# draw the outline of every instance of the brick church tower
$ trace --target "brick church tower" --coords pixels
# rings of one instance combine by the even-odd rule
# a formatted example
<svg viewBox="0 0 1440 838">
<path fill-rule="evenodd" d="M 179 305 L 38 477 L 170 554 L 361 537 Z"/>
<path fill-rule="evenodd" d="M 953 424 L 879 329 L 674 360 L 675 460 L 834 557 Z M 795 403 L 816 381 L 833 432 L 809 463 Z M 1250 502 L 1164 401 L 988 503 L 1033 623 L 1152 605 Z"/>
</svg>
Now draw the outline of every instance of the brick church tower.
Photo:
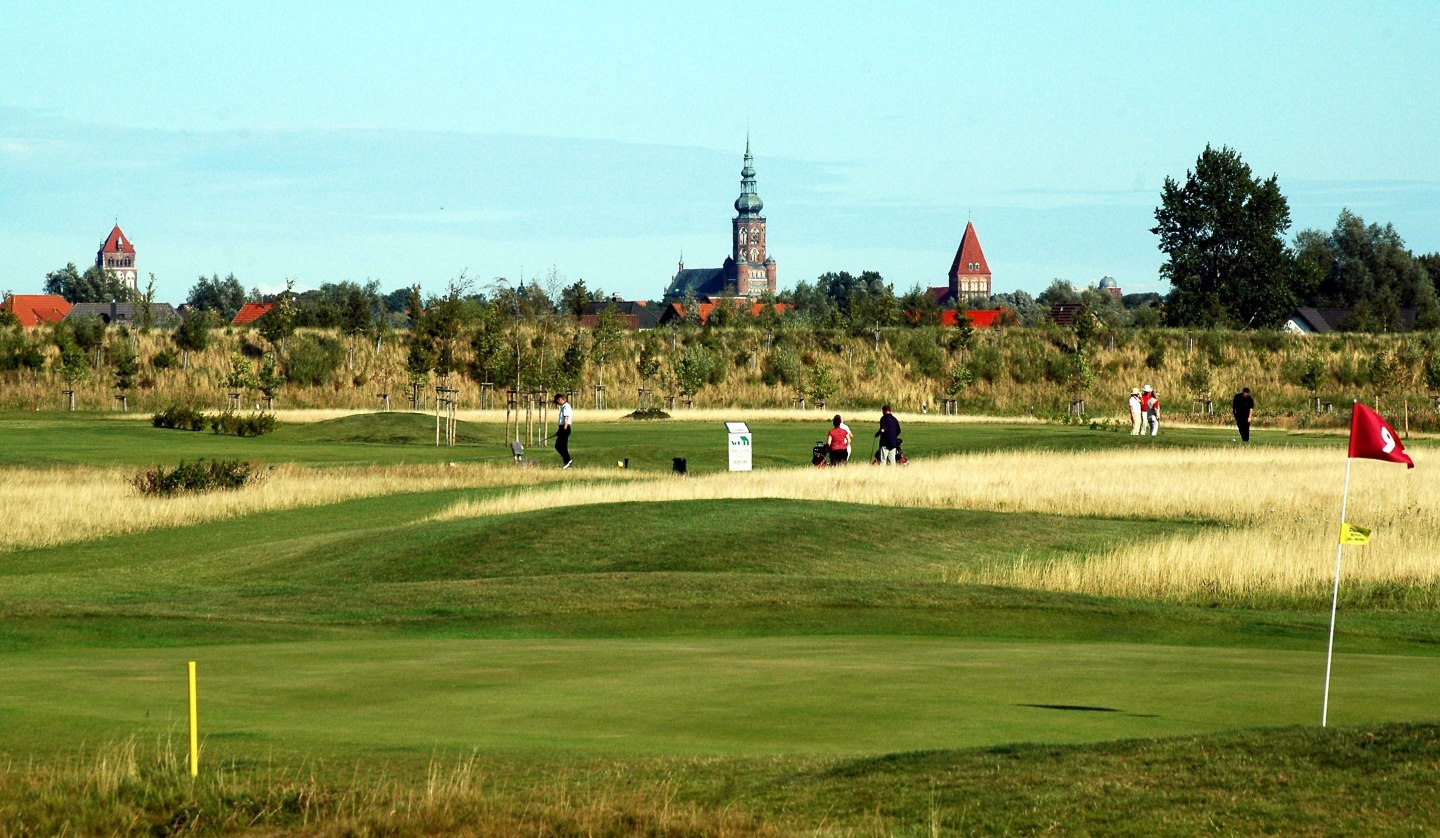
<svg viewBox="0 0 1440 838">
<path fill-rule="evenodd" d="M 96 266 L 112 273 L 132 291 L 138 291 L 138 276 L 136 268 L 136 252 L 133 244 L 116 224 L 97 253 Z"/>
<path fill-rule="evenodd" d="M 755 173 L 748 137 L 747 139 L 741 183 L 741 194 L 733 204 L 738 214 L 732 221 L 732 260 L 737 295 L 744 297 L 758 297 L 767 291 L 774 292 L 777 286 L 777 268 L 775 260 L 766 253 L 766 220 L 762 214 L 763 204 L 756 190 Z"/>
<path fill-rule="evenodd" d="M 959 247 L 949 272 L 949 298 L 955 301 L 957 306 L 963 306 L 967 301 L 992 296 L 992 276 L 979 242 L 973 224 L 968 221 Z"/>
</svg>

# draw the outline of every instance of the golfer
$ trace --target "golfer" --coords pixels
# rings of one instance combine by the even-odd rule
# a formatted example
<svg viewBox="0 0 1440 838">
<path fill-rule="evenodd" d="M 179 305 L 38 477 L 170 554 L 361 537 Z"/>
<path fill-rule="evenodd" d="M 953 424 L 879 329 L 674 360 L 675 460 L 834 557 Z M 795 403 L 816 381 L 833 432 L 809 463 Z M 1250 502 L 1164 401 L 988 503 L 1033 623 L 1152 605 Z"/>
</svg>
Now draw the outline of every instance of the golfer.
<svg viewBox="0 0 1440 838">
<path fill-rule="evenodd" d="M 833 426 L 828 435 L 830 466 L 842 465 L 848 462 L 851 437 L 849 430 L 843 426 L 841 415 L 837 414 L 833 418 L 832 422 Z"/>
<path fill-rule="evenodd" d="M 895 465 L 897 461 L 897 454 L 901 430 L 898 420 L 893 414 L 891 406 L 887 404 L 882 407 L 882 416 L 875 436 L 880 437 L 879 448 L 879 463 L 883 465 Z"/>
<path fill-rule="evenodd" d="M 1250 428 L 1253 421 L 1254 407 L 1254 400 L 1248 387 L 1244 387 L 1240 392 L 1235 395 L 1232 401 L 1232 412 L 1242 443 L 1250 443 Z"/>
<path fill-rule="evenodd" d="M 573 464 L 568 448 L 568 443 L 572 428 L 572 409 L 564 393 L 557 393 L 554 398 L 557 409 L 557 426 L 555 434 L 555 448 L 562 461 L 561 469 L 569 469 Z"/>
</svg>

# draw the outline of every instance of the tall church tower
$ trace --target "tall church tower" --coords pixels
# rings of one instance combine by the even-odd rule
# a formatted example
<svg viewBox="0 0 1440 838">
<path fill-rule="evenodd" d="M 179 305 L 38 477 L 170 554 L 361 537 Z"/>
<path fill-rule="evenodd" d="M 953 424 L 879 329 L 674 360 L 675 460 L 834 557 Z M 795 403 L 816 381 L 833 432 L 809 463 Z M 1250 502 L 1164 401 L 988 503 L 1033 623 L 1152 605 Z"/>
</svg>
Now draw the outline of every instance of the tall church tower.
<svg viewBox="0 0 1440 838">
<path fill-rule="evenodd" d="M 133 244 L 116 224 L 97 253 L 96 266 L 112 273 L 132 291 L 138 291 L 138 276 L 136 268 L 136 252 Z"/>
<path fill-rule="evenodd" d="M 992 285 L 992 275 L 972 223 L 968 221 L 962 239 L 949 272 L 949 297 L 959 308 L 971 300 L 989 297 L 993 294 Z"/>
<path fill-rule="evenodd" d="M 748 136 L 741 181 L 741 192 L 734 205 L 738 215 L 732 220 L 732 250 L 731 261 L 734 282 L 738 295 L 744 297 L 758 297 L 767 291 L 774 292 L 777 286 L 776 261 L 766 253 L 766 220 L 762 214 L 763 204 L 756 191 L 755 174 Z"/>
</svg>

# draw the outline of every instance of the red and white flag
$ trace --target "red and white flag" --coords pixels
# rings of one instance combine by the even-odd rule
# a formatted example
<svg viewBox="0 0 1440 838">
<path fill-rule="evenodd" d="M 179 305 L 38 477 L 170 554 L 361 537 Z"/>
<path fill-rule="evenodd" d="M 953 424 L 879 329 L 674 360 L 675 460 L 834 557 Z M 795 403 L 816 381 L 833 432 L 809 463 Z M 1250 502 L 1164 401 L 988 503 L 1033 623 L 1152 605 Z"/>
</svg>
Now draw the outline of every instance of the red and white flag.
<svg viewBox="0 0 1440 838">
<path fill-rule="evenodd" d="M 1410 468 L 1414 468 L 1413 460 L 1406 454 L 1396 432 L 1377 412 L 1358 402 L 1354 402 L 1349 444 L 1349 458 L 1367 458 L 1406 464 Z"/>
</svg>

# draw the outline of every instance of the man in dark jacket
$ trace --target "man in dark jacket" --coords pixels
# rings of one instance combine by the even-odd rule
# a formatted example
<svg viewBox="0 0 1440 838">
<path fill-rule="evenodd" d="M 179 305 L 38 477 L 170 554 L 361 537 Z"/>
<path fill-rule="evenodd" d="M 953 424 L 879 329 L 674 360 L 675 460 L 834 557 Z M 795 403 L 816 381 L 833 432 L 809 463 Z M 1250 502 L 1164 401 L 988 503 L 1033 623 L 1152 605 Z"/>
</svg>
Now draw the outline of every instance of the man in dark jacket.
<svg viewBox="0 0 1440 838">
<path fill-rule="evenodd" d="M 1249 388 L 1245 387 L 1235 395 L 1232 401 L 1232 411 L 1242 442 L 1246 443 L 1250 442 L 1250 427 L 1253 420 L 1254 404 Z"/>
<path fill-rule="evenodd" d="M 901 431 L 899 422 L 893 414 L 890 405 L 886 404 L 883 408 L 879 428 L 875 435 L 880 438 L 880 465 L 895 465 Z"/>
</svg>

